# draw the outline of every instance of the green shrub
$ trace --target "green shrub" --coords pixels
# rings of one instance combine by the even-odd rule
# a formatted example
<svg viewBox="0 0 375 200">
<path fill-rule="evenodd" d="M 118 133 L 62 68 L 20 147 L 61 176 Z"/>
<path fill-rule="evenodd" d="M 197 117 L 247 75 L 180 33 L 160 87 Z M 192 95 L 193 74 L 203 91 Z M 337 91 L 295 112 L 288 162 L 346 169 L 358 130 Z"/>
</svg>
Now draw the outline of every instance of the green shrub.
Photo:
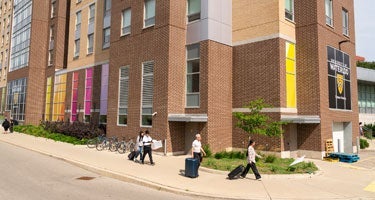
<svg viewBox="0 0 375 200">
<path fill-rule="evenodd" d="M 287 171 L 292 172 L 296 171 L 297 167 L 295 166 L 289 166 L 287 169 Z"/>
<path fill-rule="evenodd" d="M 267 163 L 274 163 L 277 158 L 275 155 L 269 155 L 265 157 L 264 162 Z"/>
<path fill-rule="evenodd" d="M 360 139 L 360 149 L 364 149 L 369 147 L 369 144 L 367 140 L 365 139 Z"/>
<path fill-rule="evenodd" d="M 205 151 L 206 155 L 206 157 L 211 157 L 212 156 L 212 152 L 210 148 L 209 144 L 205 145 L 203 145 L 203 150 Z"/>
<path fill-rule="evenodd" d="M 224 152 L 219 152 L 215 153 L 214 157 L 217 159 L 221 159 L 225 158 L 230 159 L 242 159 L 246 158 L 246 154 L 242 152 L 236 151 L 228 152 L 222 151 Z"/>
<path fill-rule="evenodd" d="M 220 159 L 224 158 L 223 152 L 218 152 L 217 153 L 216 152 L 214 156 L 216 159 Z"/>
</svg>

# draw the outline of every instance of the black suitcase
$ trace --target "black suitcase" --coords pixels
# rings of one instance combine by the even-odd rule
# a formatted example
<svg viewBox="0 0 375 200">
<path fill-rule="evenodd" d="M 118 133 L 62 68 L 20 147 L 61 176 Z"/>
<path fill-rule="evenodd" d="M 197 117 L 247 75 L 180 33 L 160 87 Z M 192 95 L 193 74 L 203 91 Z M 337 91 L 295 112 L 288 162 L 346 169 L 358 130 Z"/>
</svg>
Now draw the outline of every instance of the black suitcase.
<svg viewBox="0 0 375 200">
<path fill-rule="evenodd" d="M 237 178 L 242 174 L 244 170 L 244 166 L 242 165 L 240 165 L 237 167 L 228 174 L 228 178 L 231 180 Z"/>
<path fill-rule="evenodd" d="M 137 152 L 133 151 L 129 153 L 128 158 L 129 160 L 133 160 L 136 154 L 136 153 Z"/>
<path fill-rule="evenodd" d="M 185 176 L 187 177 L 194 178 L 198 177 L 198 169 L 199 161 L 197 159 L 191 158 L 186 158 L 185 161 Z"/>
</svg>

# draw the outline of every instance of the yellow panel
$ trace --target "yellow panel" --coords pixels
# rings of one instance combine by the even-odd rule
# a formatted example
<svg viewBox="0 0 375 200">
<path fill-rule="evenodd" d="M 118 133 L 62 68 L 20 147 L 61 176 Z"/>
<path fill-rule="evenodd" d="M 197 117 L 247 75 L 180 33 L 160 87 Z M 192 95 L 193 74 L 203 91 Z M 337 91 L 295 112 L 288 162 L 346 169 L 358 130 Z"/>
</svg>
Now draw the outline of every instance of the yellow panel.
<svg viewBox="0 0 375 200">
<path fill-rule="evenodd" d="M 287 107 L 290 108 L 296 108 L 296 79 L 295 75 L 289 74 L 287 74 L 286 77 L 286 84 L 287 102 Z"/>
<path fill-rule="evenodd" d="M 66 83 L 66 80 L 67 76 L 68 75 L 64 74 L 62 75 L 61 76 L 61 83 Z"/>
<path fill-rule="evenodd" d="M 286 57 L 290 59 L 295 60 L 295 44 L 287 42 L 286 43 Z"/>
<path fill-rule="evenodd" d="M 289 73 L 295 74 L 295 61 L 288 59 L 286 59 L 286 72 Z"/>
</svg>

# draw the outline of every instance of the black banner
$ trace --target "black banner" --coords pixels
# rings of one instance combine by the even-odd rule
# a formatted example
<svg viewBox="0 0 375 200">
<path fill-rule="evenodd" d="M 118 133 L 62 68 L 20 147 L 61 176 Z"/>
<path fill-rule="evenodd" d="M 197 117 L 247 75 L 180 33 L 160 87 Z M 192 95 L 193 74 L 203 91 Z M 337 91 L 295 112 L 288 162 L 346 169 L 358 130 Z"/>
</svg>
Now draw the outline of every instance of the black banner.
<svg viewBox="0 0 375 200">
<path fill-rule="evenodd" d="M 327 46 L 328 70 L 329 99 L 329 108 L 336 109 L 351 110 L 351 91 L 350 82 L 350 59 L 349 55 L 337 49 Z"/>
</svg>

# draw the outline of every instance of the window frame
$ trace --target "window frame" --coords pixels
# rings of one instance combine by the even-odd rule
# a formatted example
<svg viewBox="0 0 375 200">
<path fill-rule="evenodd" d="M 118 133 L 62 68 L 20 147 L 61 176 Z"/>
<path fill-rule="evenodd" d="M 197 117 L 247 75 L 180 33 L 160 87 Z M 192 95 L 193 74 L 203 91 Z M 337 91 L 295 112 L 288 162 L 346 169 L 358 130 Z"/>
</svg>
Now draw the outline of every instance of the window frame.
<svg viewBox="0 0 375 200">
<path fill-rule="evenodd" d="M 285 0 L 285 18 L 286 20 L 294 22 L 294 16 L 295 18 L 294 13 L 294 0 Z M 286 2 L 289 1 L 290 1 L 291 6 L 291 10 L 288 10 L 286 6 Z M 291 18 L 287 18 L 290 17 L 287 15 L 290 15 Z"/>
<path fill-rule="evenodd" d="M 111 35 L 110 30 L 111 32 L 110 27 L 107 28 L 104 28 L 103 31 L 103 36 L 102 49 L 108 49 L 110 46 L 110 39 Z M 108 38 L 109 36 L 108 41 L 109 42 L 104 42 L 106 41 L 106 37 L 107 37 L 105 33 L 106 33 L 107 29 L 109 32 Z"/>
<path fill-rule="evenodd" d="M 74 41 L 74 54 L 73 58 L 78 58 L 80 54 L 80 38 L 79 38 L 75 40 Z"/>
<path fill-rule="evenodd" d="M 154 89 L 155 83 L 154 79 L 155 71 L 155 62 L 153 61 L 146 61 L 142 63 L 142 70 L 141 89 L 141 96 L 140 119 L 140 127 L 148 128 L 152 128 L 153 124 L 153 117 L 152 115 L 154 111 L 154 104 L 153 106 L 154 101 L 152 100 L 152 105 L 148 105 L 144 106 L 143 104 L 144 96 L 143 98 L 144 86 L 144 81 L 145 77 L 150 76 L 152 76 L 153 80 L 152 89 L 152 99 L 154 98 Z M 152 62 L 152 74 L 150 73 L 146 75 L 144 74 L 145 65 L 151 64 Z M 143 117 L 145 116 L 151 116 L 151 125 L 144 125 L 143 122 Z M 151 109 L 151 114 L 143 114 L 143 109 Z"/>
<path fill-rule="evenodd" d="M 124 126 L 124 127 L 128 126 L 128 118 L 129 100 L 129 88 L 130 76 L 130 65 L 125 65 L 127 66 L 121 66 L 119 69 L 119 74 L 118 91 L 118 105 L 117 114 L 117 118 L 116 122 L 117 126 Z M 127 104 L 125 107 L 121 107 L 120 105 L 121 91 L 121 82 L 127 80 Z M 120 116 L 126 116 L 126 124 L 120 124 Z M 128 75 L 124 77 L 121 77 L 121 70 L 128 70 Z M 122 113 L 120 113 L 120 109 L 126 109 L 126 114 Z"/>
<path fill-rule="evenodd" d="M 343 31 L 343 35 L 349 37 L 349 14 L 348 10 L 347 10 L 344 8 L 342 8 L 342 15 Z M 347 25 L 346 27 L 344 26 Z M 346 21 L 346 25 L 345 23 Z"/>
<path fill-rule="evenodd" d="M 126 8 L 128 9 L 123 10 L 121 14 L 122 14 L 121 27 L 121 36 L 123 36 L 130 35 L 131 33 L 131 17 L 132 15 L 131 8 Z M 125 19 L 125 15 L 127 11 L 130 12 L 130 24 L 128 26 L 124 26 L 125 24 L 124 25 Z M 129 29 L 126 33 L 124 30 L 126 30 L 128 28 Z"/>
<path fill-rule="evenodd" d="M 325 0 L 325 13 L 326 25 L 327 25 L 333 28 L 334 26 L 334 21 L 333 0 Z M 327 13 L 327 1 L 329 1 L 330 10 L 328 11 L 331 13 Z M 331 14 L 331 16 L 328 16 L 328 14 Z"/>
<path fill-rule="evenodd" d="M 201 102 L 201 98 L 200 100 L 201 94 L 200 96 L 201 86 L 201 77 L 200 73 L 201 73 L 200 53 L 201 47 L 200 48 L 200 43 L 194 43 L 196 44 L 191 44 L 186 46 L 186 60 L 185 75 L 186 73 L 185 80 L 185 108 L 200 108 Z M 188 77 L 197 74 L 199 75 L 199 84 L 198 89 L 199 87 L 199 92 L 188 92 Z M 195 58 L 190 58 L 189 60 L 188 53 L 188 47 L 191 46 L 196 46 L 194 45 L 198 46 L 198 49 L 199 57 Z M 199 72 L 194 72 L 190 73 L 188 72 L 189 62 L 193 62 L 196 61 L 199 60 Z M 188 104 L 188 96 L 190 95 L 198 95 L 198 105 L 190 106 Z"/>
<path fill-rule="evenodd" d="M 155 26 L 156 18 L 156 0 L 144 0 L 143 3 L 144 1 L 144 7 L 143 11 L 144 9 L 143 23 L 143 27 L 144 29 Z M 151 2 L 152 1 L 154 2 L 154 16 L 152 17 L 150 17 L 146 19 L 147 11 L 147 5 L 146 7 L 147 2 Z M 149 24 L 147 24 L 147 21 L 151 21 L 151 23 Z"/>
<path fill-rule="evenodd" d="M 92 34 L 88 34 L 87 37 L 87 55 L 90 55 L 94 53 L 94 33 L 90 33 Z M 92 37 L 91 44 L 91 48 L 90 45 L 90 37 Z"/>
<path fill-rule="evenodd" d="M 189 6 L 190 0 L 187 0 L 187 22 L 190 23 L 197 21 L 200 21 L 201 19 L 201 5 L 200 8 L 199 12 L 197 12 L 189 14 Z M 201 0 L 199 0 L 200 2 L 201 4 Z"/>
</svg>

